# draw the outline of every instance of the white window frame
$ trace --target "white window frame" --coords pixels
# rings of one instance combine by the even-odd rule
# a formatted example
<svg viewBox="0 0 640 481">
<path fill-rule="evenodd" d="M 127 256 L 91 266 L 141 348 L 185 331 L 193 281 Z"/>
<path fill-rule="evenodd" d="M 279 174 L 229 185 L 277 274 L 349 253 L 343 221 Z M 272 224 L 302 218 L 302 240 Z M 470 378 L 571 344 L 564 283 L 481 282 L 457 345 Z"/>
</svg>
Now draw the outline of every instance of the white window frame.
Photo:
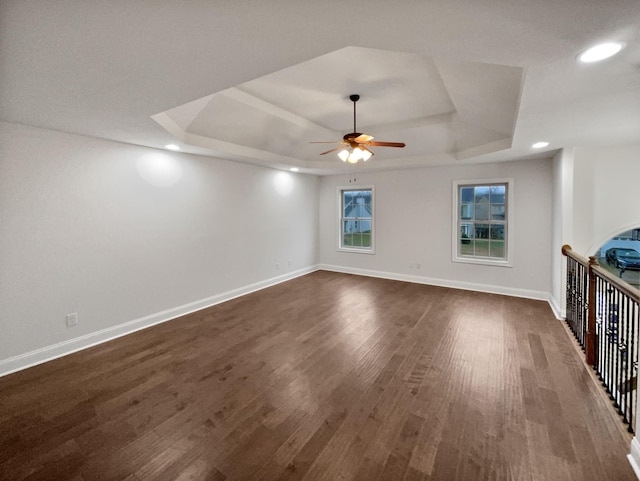
<svg viewBox="0 0 640 481">
<path fill-rule="evenodd" d="M 338 251 L 345 252 L 365 254 L 375 254 L 375 217 L 376 213 L 375 198 L 375 190 L 373 185 L 350 186 L 339 186 L 337 190 L 338 206 Z M 372 209 L 371 224 L 371 247 L 363 247 L 343 246 L 343 228 L 344 224 L 343 220 L 343 193 L 346 191 L 365 191 L 367 190 L 371 191 L 371 205 Z"/>
<path fill-rule="evenodd" d="M 513 267 L 513 260 L 514 248 L 513 244 L 514 220 L 514 179 L 510 178 L 502 178 L 498 179 L 483 179 L 461 180 L 454 180 L 452 187 L 453 200 L 452 233 L 452 261 L 460 263 L 475 264 L 508 267 Z M 460 217 L 461 207 L 459 191 L 461 187 L 489 186 L 493 184 L 504 184 L 507 186 L 505 198 L 505 206 L 506 214 L 504 223 L 506 232 L 505 241 L 506 257 L 501 259 L 479 256 L 462 256 L 459 252 L 458 236 L 461 230 L 461 221 Z"/>
</svg>

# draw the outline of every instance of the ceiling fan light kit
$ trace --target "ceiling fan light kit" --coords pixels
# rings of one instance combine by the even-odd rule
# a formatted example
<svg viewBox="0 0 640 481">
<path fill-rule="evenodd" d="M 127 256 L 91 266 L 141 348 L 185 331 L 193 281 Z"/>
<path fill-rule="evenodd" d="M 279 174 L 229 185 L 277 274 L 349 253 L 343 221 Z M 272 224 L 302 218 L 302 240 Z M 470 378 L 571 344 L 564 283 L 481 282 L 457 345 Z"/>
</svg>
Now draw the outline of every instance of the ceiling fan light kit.
<svg viewBox="0 0 640 481">
<path fill-rule="evenodd" d="M 358 147 L 352 148 L 345 148 L 338 153 L 338 157 L 344 162 L 352 163 L 356 163 L 361 160 L 366 162 L 373 154 L 371 151 L 365 150 Z"/>
<path fill-rule="evenodd" d="M 373 141 L 373 136 L 357 132 L 356 125 L 356 103 L 361 97 L 357 94 L 353 94 L 348 98 L 353 102 L 354 114 L 354 121 L 353 132 L 344 135 L 342 142 L 336 142 L 347 147 L 338 147 L 321 153 L 320 155 L 324 155 L 333 152 L 339 151 L 337 155 L 343 162 L 355 164 L 361 160 L 365 162 L 375 154 L 367 147 L 371 146 L 388 147 L 395 147 L 400 148 L 405 147 L 405 144 L 400 142 L 383 142 Z M 314 143 L 334 143 L 332 142 L 311 142 Z"/>
</svg>

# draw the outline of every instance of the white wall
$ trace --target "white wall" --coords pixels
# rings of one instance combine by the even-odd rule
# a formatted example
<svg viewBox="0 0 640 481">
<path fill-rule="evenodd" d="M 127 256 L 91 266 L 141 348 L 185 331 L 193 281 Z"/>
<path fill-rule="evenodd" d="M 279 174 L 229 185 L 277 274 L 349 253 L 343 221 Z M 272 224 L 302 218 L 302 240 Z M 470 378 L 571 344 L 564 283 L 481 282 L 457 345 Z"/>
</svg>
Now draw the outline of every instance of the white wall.
<svg viewBox="0 0 640 481">
<path fill-rule="evenodd" d="M 640 177 L 640 144 L 624 146 L 593 148 L 575 148 L 574 209 L 574 230 L 572 246 L 579 254 L 586 256 L 593 255 L 601 245 L 618 233 L 640 226 L 640 190 L 638 184 Z"/>
<path fill-rule="evenodd" d="M 557 316 L 563 318 L 566 314 L 566 262 L 561 252 L 562 246 L 566 244 L 571 245 L 573 232 L 573 209 L 574 159 L 574 149 L 563 149 L 553 158 L 553 226 L 551 242 L 551 256 L 552 260 L 551 273 L 550 302 Z"/>
<path fill-rule="evenodd" d="M 252 287 L 259 287 L 316 268 L 319 178 L 222 160 L 162 151 L 0 122 L 0 374 L 91 343 L 199 307 Z M 65 314 L 78 312 L 79 326 L 66 328 Z M 129 322 L 123 329 L 114 328 Z"/>
<path fill-rule="evenodd" d="M 640 201 L 638 183 L 640 176 L 640 144 L 624 146 L 608 147 L 583 147 L 571 149 L 565 149 L 554 158 L 553 176 L 554 188 L 553 206 L 554 218 L 552 255 L 553 259 L 552 270 L 551 303 L 559 308 L 560 314 L 564 316 L 565 296 L 564 292 L 565 286 L 564 271 L 566 264 L 559 254 L 562 244 L 569 244 L 579 254 L 585 257 L 596 254 L 599 248 L 611 238 L 620 233 L 640 226 Z"/>
<path fill-rule="evenodd" d="M 552 159 L 537 160 L 451 167 L 439 167 L 358 174 L 356 185 L 375 185 L 375 255 L 338 252 L 337 187 L 351 186 L 348 175 L 322 177 L 320 187 L 320 247 L 319 262 L 323 266 L 340 270 L 467 288 L 547 299 L 550 288 L 552 210 Z M 457 180 L 480 180 L 496 178 L 514 178 L 514 220 L 512 227 L 515 236 L 513 268 L 452 263 L 452 181 Z"/>
</svg>

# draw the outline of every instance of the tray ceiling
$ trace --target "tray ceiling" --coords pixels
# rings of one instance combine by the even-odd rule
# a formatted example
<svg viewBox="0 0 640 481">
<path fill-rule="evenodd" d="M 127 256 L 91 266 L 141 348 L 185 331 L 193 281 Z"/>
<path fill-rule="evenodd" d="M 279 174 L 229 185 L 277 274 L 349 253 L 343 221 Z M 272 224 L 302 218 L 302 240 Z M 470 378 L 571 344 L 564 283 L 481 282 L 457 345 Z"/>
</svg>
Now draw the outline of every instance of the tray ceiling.
<svg viewBox="0 0 640 481">
<path fill-rule="evenodd" d="M 156 121 L 182 142 L 239 156 L 250 162 L 269 161 L 309 168 L 335 163 L 336 155 L 319 156 L 332 145 L 313 144 L 309 141 L 339 141 L 345 133 L 353 132 L 353 113 L 349 93 L 361 94 L 357 112 L 358 131 L 373 135 L 376 139 L 406 142 L 405 149 L 374 148 L 376 164 L 392 160 L 397 166 L 418 160 L 427 164 L 433 157 L 439 161 L 446 157 L 457 160 L 501 150 L 511 146 L 521 91 L 523 72 L 522 68 L 432 58 L 412 54 L 357 47 L 347 47 L 212 94 L 154 115 Z"/>
</svg>

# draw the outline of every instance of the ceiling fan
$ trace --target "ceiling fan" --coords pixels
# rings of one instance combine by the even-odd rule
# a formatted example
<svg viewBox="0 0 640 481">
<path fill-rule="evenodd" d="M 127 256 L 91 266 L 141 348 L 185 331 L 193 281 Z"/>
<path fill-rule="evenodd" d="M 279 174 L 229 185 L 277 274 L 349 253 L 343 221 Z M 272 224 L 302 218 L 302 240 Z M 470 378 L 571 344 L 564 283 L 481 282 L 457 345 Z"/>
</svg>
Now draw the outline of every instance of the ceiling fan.
<svg viewBox="0 0 640 481">
<path fill-rule="evenodd" d="M 405 143 L 397 142 L 382 142 L 373 140 L 374 137 L 366 134 L 360 133 L 356 131 L 356 103 L 361 97 L 356 94 L 352 94 L 349 99 L 353 102 L 354 116 L 354 123 L 353 132 L 344 135 L 342 142 L 309 142 L 312 143 L 338 143 L 342 145 L 319 154 L 323 155 L 334 152 L 339 151 L 338 156 L 343 162 L 356 163 L 360 160 L 366 161 L 375 154 L 368 147 L 396 147 L 400 148 L 405 147 Z"/>
</svg>

